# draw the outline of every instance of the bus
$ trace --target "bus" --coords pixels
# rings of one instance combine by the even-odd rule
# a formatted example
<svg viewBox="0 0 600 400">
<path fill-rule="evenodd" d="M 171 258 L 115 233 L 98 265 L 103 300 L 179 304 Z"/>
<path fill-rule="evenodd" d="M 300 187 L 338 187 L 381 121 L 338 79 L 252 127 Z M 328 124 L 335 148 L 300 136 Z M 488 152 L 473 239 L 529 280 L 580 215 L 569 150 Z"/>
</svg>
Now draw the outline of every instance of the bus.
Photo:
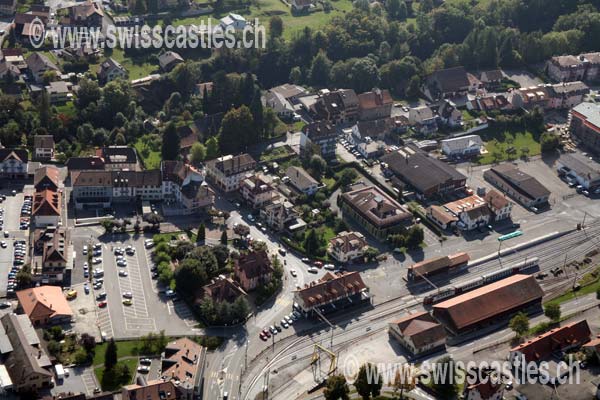
<svg viewBox="0 0 600 400">
<path fill-rule="evenodd" d="M 522 231 L 518 230 L 511 233 L 498 237 L 498 241 L 503 241 L 511 239 L 522 235 L 523 233 Z"/>
</svg>

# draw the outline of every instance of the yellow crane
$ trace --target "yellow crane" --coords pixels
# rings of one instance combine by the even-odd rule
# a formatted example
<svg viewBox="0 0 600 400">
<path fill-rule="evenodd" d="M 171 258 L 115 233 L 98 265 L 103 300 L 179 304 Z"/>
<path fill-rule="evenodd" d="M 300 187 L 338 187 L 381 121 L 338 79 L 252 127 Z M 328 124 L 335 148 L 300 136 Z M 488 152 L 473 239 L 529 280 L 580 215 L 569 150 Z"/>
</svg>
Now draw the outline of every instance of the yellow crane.
<svg viewBox="0 0 600 400">
<path fill-rule="evenodd" d="M 326 353 L 330 360 L 330 363 L 326 377 L 332 374 L 336 371 L 337 367 L 337 358 L 336 354 L 322 346 L 318 344 L 315 344 L 313 354 L 311 360 L 311 365 L 313 366 L 313 370 L 318 367 L 320 372 L 321 353 Z M 316 374 L 314 378 L 317 378 Z"/>
</svg>

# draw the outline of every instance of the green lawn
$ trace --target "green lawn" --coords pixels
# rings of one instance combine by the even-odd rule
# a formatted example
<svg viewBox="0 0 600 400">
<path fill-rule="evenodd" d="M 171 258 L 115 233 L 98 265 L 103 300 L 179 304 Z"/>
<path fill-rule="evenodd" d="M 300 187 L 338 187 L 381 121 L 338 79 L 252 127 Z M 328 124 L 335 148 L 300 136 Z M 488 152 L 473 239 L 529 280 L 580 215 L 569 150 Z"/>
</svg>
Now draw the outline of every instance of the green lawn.
<svg viewBox="0 0 600 400">
<path fill-rule="evenodd" d="M 592 293 L 596 293 L 600 288 L 600 280 L 598 280 L 586 286 L 581 287 L 577 292 L 571 289 L 562 295 L 554 299 L 549 301 L 545 304 L 555 303 L 560 304 L 576 298 L 577 297 L 581 297 Z"/>
<path fill-rule="evenodd" d="M 132 358 L 134 359 L 130 359 L 119 361 L 119 363 L 125 364 L 128 368 L 132 377 L 132 381 L 135 376 L 138 362 L 137 358 Z M 104 371 L 104 367 L 102 365 L 101 367 L 95 368 L 94 371 L 98 382 L 103 382 Z M 118 389 L 122 386 L 121 383 L 116 382 L 114 383 L 109 383 L 106 387 L 102 387 L 103 390 L 108 391 L 112 391 Z"/>
<path fill-rule="evenodd" d="M 69 117 L 74 118 L 77 116 L 77 111 L 73 102 L 70 101 L 62 105 L 56 106 L 56 109 L 59 113 Z"/>
<path fill-rule="evenodd" d="M 541 152 L 541 147 L 539 141 L 529 131 L 511 133 L 507 131 L 503 132 L 488 132 L 487 130 L 480 134 L 480 135 L 485 142 L 485 146 L 487 153 L 481 156 L 478 161 L 481 164 L 489 164 L 507 160 L 520 158 L 523 154 L 522 149 L 527 148 L 529 151 L 527 155 L 530 156 L 539 155 Z M 513 148 L 515 152 L 511 154 L 507 150 Z"/>
<path fill-rule="evenodd" d="M 119 48 L 113 49 L 111 54 L 107 52 L 106 56 L 111 57 L 122 65 L 128 72 L 129 80 L 133 80 L 138 79 L 159 71 L 158 61 L 151 55 L 146 56 L 144 59 L 135 59 L 125 55 L 124 51 Z M 90 70 L 95 71 L 90 65 Z"/>
<path fill-rule="evenodd" d="M 133 356 L 137 356 L 137 349 L 141 343 L 141 342 L 135 340 L 131 341 L 116 341 L 117 349 L 117 354 L 119 358 Z M 93 365 L 103 365 L 104 363 L 105 353 L 108 342 L 105 342 L 100 344 L 95 347 L 95 353 L 93 361 Z"/>
<path fill-rule="evenodd" d="M 135 142 L 134 146 L 142 160 L 146 169 L 155 169 L 160 167 L 161 158 L 162 160 L 160 149 L 155 141 L 150 140 L 146 141 L 141 138 Z"/>
</svg>

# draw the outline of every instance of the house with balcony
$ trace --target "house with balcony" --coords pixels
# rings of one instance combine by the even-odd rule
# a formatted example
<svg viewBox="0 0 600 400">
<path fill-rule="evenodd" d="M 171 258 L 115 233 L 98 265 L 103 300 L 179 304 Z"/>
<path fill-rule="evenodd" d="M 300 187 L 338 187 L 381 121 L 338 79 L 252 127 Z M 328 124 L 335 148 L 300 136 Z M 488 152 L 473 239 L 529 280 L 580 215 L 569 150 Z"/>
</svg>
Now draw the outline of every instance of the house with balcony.
<svg viewBox="0 0 600 400">
<path fill-rule="evenodd" d="M 243 290 L 247 292 L 254 290 L 260 286 L 264 286 L 270 282 L 273 275 L 274 269 L 266 251 L 263 250 L 259 251 L 252 251 L 242 255 L 234 261 L 234 272 L 235 278 L 239 283 Z"/>
<path fill-rule="evenodd" d="M 257 174 L 246 178 L 240 184 L 240 194 L 245 201 L 255 209 L 261 208 L 264 204 L 268 204 L 279 197 L 278 192 L 273 187 L 263 176 Z"/>
<path fill-rule="evenodd" d="M 55 144 L 54 139 L 52 135 L 35 135 L 34 138 L 34 159 L 39 160 L 51 160 L 54 156 L 55 148 Z"/>
<path fill-rule="evenodd" d="M 256 167 L 256 161 L 248 153 L 237 155 L 227 155 L 206 162 L 206 170 L 207 178 L 220 189 L 226 192 L 231 192 L 239 189 L 242 181 L 249 175 L 253 175 Z"/>
<path fill-rule="evenodd" d="M 0 177 L 6 179 L 26 179 L 28 174 L 28 152 L 24 149 L 20 149 L 0 148 Z"/>
<path fill-rule="evenodd" d="M 360 232 L 350 231 L 351 232 L 343 231 L 331 239 L 330 239 L 328 247 L 328 252 L 333 258 L 339 262 L 344 263 L 362 259 L 366 251 L 369 247 L 365 237 Z"/>
</svg>

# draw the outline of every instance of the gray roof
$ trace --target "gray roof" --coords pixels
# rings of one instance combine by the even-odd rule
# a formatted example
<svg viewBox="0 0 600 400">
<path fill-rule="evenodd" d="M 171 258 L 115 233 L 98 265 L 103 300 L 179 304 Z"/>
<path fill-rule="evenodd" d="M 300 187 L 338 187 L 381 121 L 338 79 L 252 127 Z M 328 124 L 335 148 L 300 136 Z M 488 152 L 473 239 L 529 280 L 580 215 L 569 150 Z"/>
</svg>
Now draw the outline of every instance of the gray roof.
<svg viewBox="0 0 600 400">
<path fill-rule="evenodd" d="M 0 355 L 2 355 L 13 351 L 13 348 L 11 343 L 2 324 L 0 324 Z"/>
<path fill-rule="evenodd" d="M 483 142 L 479 135 L 469 135 L 448 139 L 442 140 L 441 142 L 442 146 L 445 145 L 451 150 L 461 150 L 465 148 L 477 145 L 479 146 L 483 146 Z"/>
<path fill-rule="evenodd" d="M 428 154 L 417 148 L 412 146 L 406 146 L 398 151 L 387 155 L 382 158 L 383 161 L 389 164 L 390 169 L 403 180 L 422 193 L 450 181 L 465 181 L 466 177 L 451 166 L 435 158 L 429 156 Z"/>
<path fill-rule="evenodd" d="M 593 103 L 586 102 L 578 105 L 572 109 L 572 111 L 582 115 L 587 121 L 596 127 L 600 128 L 600 105 Z"/>
<path fill-rule="evenodd" d="M 585 93 L 589 93 L 590 89 L 586 84 L 580 81 L 576 81 L 574 82 L 565 82 L 557 84 L 551 86 L 553 91 L 557 94 L 569 94 L 578 92 Z"/>
<path fill-rule="evenodd" d="M 550 191 L 535 178 L 518 169 L 515 165 L 506 163 L 508 164 L 501 164 L 484 172 L 484 178 L 486 174 L 495 174 L 503 180 L 515 190 L 533 200 L 540 198 L 546 197 L 550 195 Z"/>
<path fill-rule="evenodd" d="M 286 171 L 286 175 L 290 178 L 294 185 L 300 190 L 304 190 L 308 188 L 313 185 L 318 185 L 318 182 L 301 167 L 290 166 Z"/>
<path fill-rule="evenodd" d="M 26 61 L 28 68 L 35 74 L 45 69 L 50 69 L 55 71 L 60 72 L 59 68 L 53 63 L 43 54 L 38 52 L 35 52 L 27 58 Z"/>
<path fill-rule="evenodd" d="M 571 170 L 581 177 L 584 177 L 590 181 L 594 181 L 600 179 L 600 170 L 593 164 L 586 159 L 582 159 L 573 154 L 562 154 L 559 159 L 558 162 Z"/>
</svg>

